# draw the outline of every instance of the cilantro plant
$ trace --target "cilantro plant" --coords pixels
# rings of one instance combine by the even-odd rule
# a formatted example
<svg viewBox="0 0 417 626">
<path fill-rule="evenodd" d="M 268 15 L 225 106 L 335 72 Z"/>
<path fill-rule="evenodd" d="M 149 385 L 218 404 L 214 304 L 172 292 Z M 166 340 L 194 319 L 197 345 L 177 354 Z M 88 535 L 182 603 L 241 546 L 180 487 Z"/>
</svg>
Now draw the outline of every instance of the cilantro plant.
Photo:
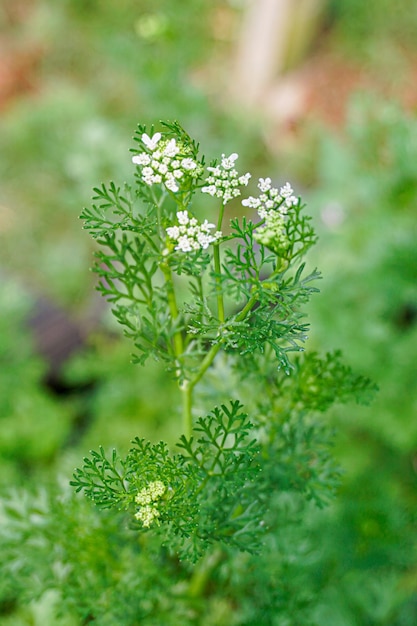
<svg viewBox="0 0 417 626">
<path fill-rule="evenodd" d="M 177 123 L 162 123 L 159 131 L 139 125 L 133 151 L 134 181 L 120 186 L 113 183 L 95 188 L 94 204 L 82 212 L 83 224 L 99 244 L 94 269 L 100 279 L 98 289 L 112 304 L 114 314 L 134 347 L 134 361 L 143 366 L 149 358 L 159 360 L 178 384 L 178 408 L 173 406 L 172 419 L 178 419 L 178 443 L 172 451 L 165 442 L 153 443 L 137 437 L 126 456 L 100 448 L 85 458 L 83 466 L 75 471 L 71 484 L 101 508 L 119 510 L 131 532 L 141 537 L 148 535 L 153 546 L 187 562 L 203 561 L 190 577 L 190 595 L 204 591 L 207 579 L 228 554 L 249 553 L 261 556 L 282 527 L 282 493 L 293 493 L 322 507 L 338 485 L 339 471 L 330 454 L 331 432 L 318 416 L 333 403 L 354 397 L 365 401 L 371 388 L 369 381 L 349 371 L 337 351 L 322 358 L 302 352 L 308 329 L 302 307 L 317 290 L 318 270 L 306 270 L 305 255 L 317 240 L 309 219 L 289 183 L 275 188 L 270 178 L 260 178 L 253 196 L 247 192 L 252 174 L 239 172 L 236 152 L 206 165 L 197 144 Z M 213 219 L 204 213 L 211 202 Z"/>
</svg>

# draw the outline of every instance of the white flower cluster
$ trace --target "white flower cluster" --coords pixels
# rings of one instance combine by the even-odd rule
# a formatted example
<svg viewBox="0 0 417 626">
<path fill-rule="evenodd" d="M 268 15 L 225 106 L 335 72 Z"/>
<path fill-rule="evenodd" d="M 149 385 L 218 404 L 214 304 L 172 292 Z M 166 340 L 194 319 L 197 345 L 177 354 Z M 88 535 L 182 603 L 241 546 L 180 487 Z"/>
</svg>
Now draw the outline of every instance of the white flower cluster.
<svg viewBox="0 0 417 626">
<path fill-rule="evenodd" d="M 222 153 L 221 164 L 214 167 L 208 167 L 207 170 L 211 173 L 206 180 L 207 185 L 202 187 L 201 191 L 215 197 L 222 199 L 224 204 L 241 194 L 239 186 L 247 186 L 251 176 L 250 172 L 240 176 L 234 166 L 238 156 L 236 152 L 227 157 Z"/>
<path fill-rule="evenodd" d="M 162 136 L 159 132 L 150 137 L 145 132 L 140 138 L 148 150 L 132 157 L 132 162 L 142 167 L 141 175 L 143 180 L 147 185 L 160 184 L 164 184 L 167 189 L 176 193 L 179 189 L 179 181 L 185 175 L 189 175 L 192 171 L 197 169 L 198 165 L 192 158 L 180 156 L 181 149 L 177 144 L 175 138 L 165 141 L 161 141 Z"/>
<path fill-rule="evenodd" d="M 261 219 L 265 219 L 270 212 L 278 211 L 281 215 L 285 215 L 290 208 L 298 203 L 297 199 L 293 194 L 293 190 L 291 186 L 288 182 L 279 189 L 272 187 L 270 178 L 260 178 L 258 184 L 261 194 L 256 198 L 251 196 L 243 200 L 241 205 L 256 209 Z"/>
<path fill-rule="evenodd" d="M 135 513 L 135 518 L 142 522 L 143 526 L 148 527 L 160 516 L 160 512 L 154 503 L 163 496 L 166 490 L 165 485 L 160 481 L 152 481 L 136 495 L 135 502 L 140 505 L 140 509 Z"/>
<path fill-rule="evenodd" d="M 177 211 L 178 225 L 171 226 L 166 229 L 169 238 L 176 243 L 175 250 L 186 252 L 195 251 L 201 249 L 207 249 L 210 244 L 213 243 L 222 236 L 222 232 L 218 231 L 212 234 L 211 232 L 216 226 L 210 223 L 206 220 L 200 225 L 197 219 L 188 215 L 188 211 Z"/>
</svg>

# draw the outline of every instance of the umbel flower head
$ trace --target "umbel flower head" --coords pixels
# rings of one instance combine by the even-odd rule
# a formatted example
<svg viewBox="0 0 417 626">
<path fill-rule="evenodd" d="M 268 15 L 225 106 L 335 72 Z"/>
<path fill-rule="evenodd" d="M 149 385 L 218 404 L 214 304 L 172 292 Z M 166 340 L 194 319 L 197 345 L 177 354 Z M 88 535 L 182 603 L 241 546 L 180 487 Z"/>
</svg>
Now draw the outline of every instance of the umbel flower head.
<svg viewBox="0 0 417 626">
<path fill-rule="evenodd" d="M 285 230 L 285 221 L 283 215 L 278 212 L 273 213 L 271 211 L 265 218 L 265 222 L 263 226 L 257 229 L 253 236 L 256 241 L 273 251 L 280 256 L 287 246 L 288 242 Z"/>
<path fill-rule="evenodd" d="M 242 200 L 242 205 L 247 207 L 256 209 L 260 218 L 265 219 L 268 214 L 277 211 L 282 215 L 286 214 L 290 208 L 298 203 L 298 199 L 293 194 L 293 190 L 291 186 L 288 182 L 279 189 L 272 187 L 270 178 L 260 178 L 257 186 L 262 193 L 256 198 L 251 196 L 246 199 Z"/>
<path fill-rule="evenodd" d="M 238 153 L 233 153 L 228 157 L 222 154 L 221 164 L 213 167 L 206 167 L 210 174 L 206 181 L 206 185 L 202 187 L 201 191 L 215 197 L 222 199 L 224 205 L 234 198 L 241 194 L 239 186 L 247 186 L 251 176 L 250 172 L 240 176 L 234 166 L 238 157 Z"/>
<path fill-rule="evenodd" d="M 181 179 L 186 175 L 190 175 L 193 171 L 198 170 L 198 164 L 190 157 L 181 154 L 182 147 L 178 145 L 175 138 L 168 140 L 163 140 L 161 133 L 157 132 L 151 137 L 143 132 L 141 139 L 145 147 L 144 151 L 132 157 L 132 162 L 141 167 L 141 175 L 144 182 L 149 185 L 158 184 L 162 184 L 169 190 L 174 193 L 179 191 Z"/>
<path fill-rule="evenodd" d="M 177 212 L 178 225 L 171 226 L 166 229 L 167 235 L 173 243 L 176 243 L 175 250 L 185 252 L 196 251 L 202 249 L 207 249 L 210 244 L 218 240 L 223 234 L 219 231 L 212 234 L 211 232 L 216 226 L 210 223 L 206 220 L 200 224 L 196 218 L 190 217 L 187 210 Z"/>
<path fill-rule="evenodd" d="M 150 527 L 154 521 L 157 521 L 160 516 L 160 512 L 155 503 L 162 497 L 166 490 L 166 487 L 162 481 L 152 481 L 147 486 L 137 493 L 134 501 L 141 506 L 135 514 L 135 518 L 139 521 L 141 521 L 144 527 Z"/>
<path fill-rule="evenodd" d="M 265 246 L 277 254 L 281 254 L 287 246 L 287 238 L 285 232 L 285 220 L 289 210 L 299 202 L 293 194 L 293 190 L 291 186 L 288 182 L 278 190 L 272 186 L 270 178 L 260 178 L 258 182 L 258 187 L 261 193 L 257 198 L 252 197 L 242 200 L 242 205 L 255 209 L 262 220 L 261 224 L 254 235 L 254 239 L 259 243 Z"/>
</svg>

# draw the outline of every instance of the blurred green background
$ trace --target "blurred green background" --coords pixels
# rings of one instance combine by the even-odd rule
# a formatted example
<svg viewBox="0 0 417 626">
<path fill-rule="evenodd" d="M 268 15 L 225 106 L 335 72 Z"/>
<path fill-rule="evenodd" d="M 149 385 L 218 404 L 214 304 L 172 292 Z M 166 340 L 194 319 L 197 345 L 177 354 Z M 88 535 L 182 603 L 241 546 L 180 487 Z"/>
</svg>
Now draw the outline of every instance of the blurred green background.
<svg viewBox="0 0 417 626">
<path fill-rule="evenodd" d="M 289 42 L 252 103 L 233 95 L 247 79 L 238 57 L 250 42 L 249 4 L 244 1 L 164 0 L 3 0 L 0 12 L 0 492 L 5 494 L 11 485 L 31 489 L 59 476 L 67 477 L 89 447 L 117 445 L 123 452 L 135 435 L 174 441 L 178 427 L 175 391 L 156 364 L 143 369 L 130 365 L 131 346 L 121 336 L 106 306 L 94 292 L 94 277 L 89 271 L 94 246 L 77 219 L 82 207 L 90 202 L 92 187 L 106 180 L 124 181 L 132 175 L 129 149 L 136 124 L 175 118 L 198 140 L 208 159 L 237 150 L 244 170 L 282 182 L 289 179 L 308 205 L 320 238 L 309 262 L 322 270 L 321 294 L 308 306 L 312 329 L 307 347 L 322 352 L 341 347 L 348 363 L 378 384 L 379 392 L 371 407 L 341 407 L 324 418 L 336 429 L 336 452 L 345 474 L 336 502 L 311 522 L 311 531 L 322 551 L 309 584 L 320 590 L 322 600 L 313 618 L 322 626 L 386 625 L 409 626 L 417 624 L 416 485 L 417 457 L 417 115 L 417 6 L 414 0 L 336 0 L 287 3 Z M 41 624 L 36 607 L 24 608 L 17 596 L 13 603 L 0 599 L 1 624 Z M 314 7 L 314 27 L 306 28 L 300 16 Z M 277 52 L 273 44 L 267 52 L 273 59 Z"/>
</svg>

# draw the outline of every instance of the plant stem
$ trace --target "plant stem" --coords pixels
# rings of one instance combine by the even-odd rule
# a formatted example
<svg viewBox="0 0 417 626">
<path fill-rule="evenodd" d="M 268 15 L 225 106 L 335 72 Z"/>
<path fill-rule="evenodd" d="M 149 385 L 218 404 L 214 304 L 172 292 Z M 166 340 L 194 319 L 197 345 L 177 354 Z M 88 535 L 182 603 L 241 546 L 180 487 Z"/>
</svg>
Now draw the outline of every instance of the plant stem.
<svg viewBox="0 0 417 626">
<path fill-rule="evenodd" d="M 202 362 L 199 370 L 192 380 L 189 381 L 190 386 L 194 387 L 201 379 L 214 360 L 216 355 L 220 349 L 221 343 L 219 342 L 211 347 L 210 351 L 206 355 Z"/>
<path fill-rule="evenodd" d="M 256 289 L 255 289 L 253 294 L 248 301 L 245 306 L 236 317 L 236 321 L 243 321 L 256 302 L 258 298 L 258 293 Z"/>
<path fill-rule="evenodd" d="M 179 388 L 182 398 L 182 411 L 183 431 L 188 438 L 191 437 L 192 429 L 192 394 L 194 386 L 189 380 L 185 379 L 179 382 Z M 172 271 L 167 263 L 161 263 L 161 269 L 165 278 L 167 291 L 168 305 L 174 325 L 178 319 L 179 315 L 174 286 Z M 173 337 L 173 347 L 174 353 L 177 359 L 178 366 L 177 373 L 179 380 L 181 376 L 180 359 L 184 351 L 184 344 L 182 334 L 180 330 L 176 330 Z"/>
<path fill-rule="evenodd" d="M 192 404 L 193 390 L 196 384 L 201 380 L 205 373 L 211 365 L 220 349 L 222 342 L 220 338 L 219 342 L 212 346 L 202 361 L 199 370 L 192 379 L 185 379 L 180 382 L 179 386 L 182 396 L 182 409 L 183 429 L 186 436 L 191 438 L 192 428 Z M 216 287 L 216 291 L 218 314 L 218 319 L 221 324 L 225 321 L 225 317 L 224 304 L 221 281 L 221 267 L 220 244 L 215 242 L 213 252 Z M 172 273 L 168 263 L 161 263 L 161 269 L 166 280 L 168 302 L 171 315 L 174 322 L 178 319 L 179 314 L 177 306 Z M 176 331 L 173 338 L 173 345 L 174 353 L 178 361 L 184 351 L 184 344 L 181 331 Z M 236 320 L 241 321 L 245 318 L 257 300 L 257 291 L 250 298 L 245 306 L 237 316 Z M 222 203 L 219 215 L 217 229 L 221 229 L 224 214 L 224 206 Z M 180 376 L 180 367 L 177 372 Z"/>
<path fill-rule="evenodd" d="M 189 380 L 184 380 L 180 386 L 180 390 L 182 395 L 183 415 L 182 414 L 183 422 L 183 430 L 186 437 L 190 439 L 192 432 L 192 399 L 193 389 L 194 385 L 191 384 Z"/>
<path fill-rule="evenodd" d="M 224 304 L 223 295 L 220 276 L 221 272 L 220 245 L 219 241 L 213 244 L 214 251 L 213 249 L 214 266 L 216 287 L 217 310 L 219 322 L 223 323 L 225 319 Z M 218 221 L 217 226 L 217 231 L 221 230 L 225 206 L 222 204 L 220 209 Z"/>
<path fill-rule="evenodd" d="M 202 597 L 208 584 L 210 577 L 224 556 L 224 554 L 220 548 L 216 548 L 213 552 L 208 552 L 202 561 L 195 569 L 190 579 L 188 590 L 188 595 L 193 598 Z"/>
<path fill-rule="evenodd" d="M 208 353 L 206 355 L 202 362 L 199 370 L 192 380 L 189 381 L 189 386 L 193 388 L 201 379 L 214 360 L 214 359 L 221 347 L 221 339 L 219 342 L 212 346 Z M 244 319 L 258 299 L 258 294 L 256 290 L 241 311 L 236 317 L 236 321 L 243 321 Z"/>
<path fill-rule="evenodd" d="M 169 266 L 165 261 L 160 266 L 166 282 L 168 305 L 174 325 L 177 322 L 179 315 L 176 299 L 172 272 Z M 173 337 L 173 347 L 175 356 L 178 358 L 183 354 L 183 338 L 180 330 L 176 330 Z"/>
</svg>

